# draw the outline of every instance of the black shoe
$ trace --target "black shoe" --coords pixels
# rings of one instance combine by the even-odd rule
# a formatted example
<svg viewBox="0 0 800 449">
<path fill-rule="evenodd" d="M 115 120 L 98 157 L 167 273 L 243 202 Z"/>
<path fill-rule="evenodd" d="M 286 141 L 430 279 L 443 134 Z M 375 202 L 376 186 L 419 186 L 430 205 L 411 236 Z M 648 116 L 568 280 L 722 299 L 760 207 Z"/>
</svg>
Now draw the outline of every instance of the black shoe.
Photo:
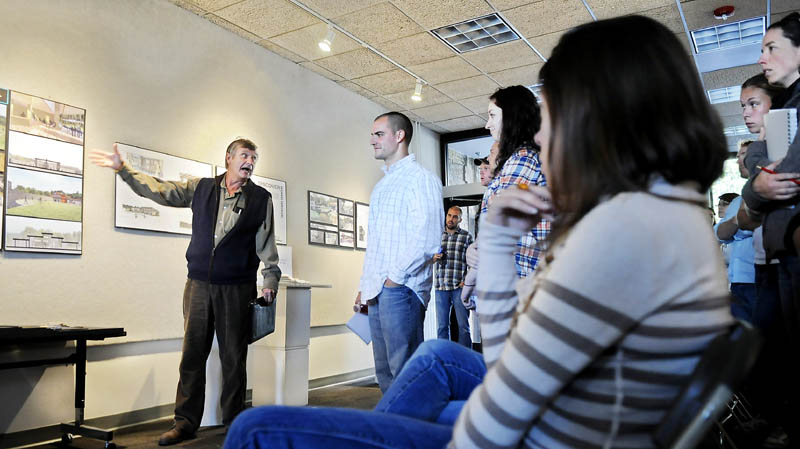
<svg viewBox="0 0 800 449">
<path fill-rule="evenodd" d="M 174 427 L 161 435 L 158 442 L 159 446 L 166 446 L 176 444 L 186 440 L 195 438 L 196 434 L 192 432 L 187 432 L 183 431 L 176 427 Z"/>
</svg>

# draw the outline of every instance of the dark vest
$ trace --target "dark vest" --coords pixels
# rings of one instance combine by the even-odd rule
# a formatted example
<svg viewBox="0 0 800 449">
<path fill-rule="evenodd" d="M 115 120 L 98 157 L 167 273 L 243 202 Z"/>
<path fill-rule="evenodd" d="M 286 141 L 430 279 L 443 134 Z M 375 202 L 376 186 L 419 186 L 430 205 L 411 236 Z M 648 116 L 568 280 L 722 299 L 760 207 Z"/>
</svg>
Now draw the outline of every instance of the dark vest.
<svg viewBox="0 0 800 449">
<path fill-rule="evenodd" d="M 186 253 L 188 265 L 188 278 L 215 284 L 235 284 L 256 281 L 257 271 L 260 261 L 255 250 L 255 237 L 259 227 L 264 222 L 270 193 L 250 180 L 242 189 L 245 199 L 245 206 L 235 225 L 214 249 L 214 235 L 220 198 L 220 183 L 225 174 L 212 178 L 205 178 L 200 181 L 195 191 L 191 207 L 193 212 L 191 241 Z"/>
</svg>

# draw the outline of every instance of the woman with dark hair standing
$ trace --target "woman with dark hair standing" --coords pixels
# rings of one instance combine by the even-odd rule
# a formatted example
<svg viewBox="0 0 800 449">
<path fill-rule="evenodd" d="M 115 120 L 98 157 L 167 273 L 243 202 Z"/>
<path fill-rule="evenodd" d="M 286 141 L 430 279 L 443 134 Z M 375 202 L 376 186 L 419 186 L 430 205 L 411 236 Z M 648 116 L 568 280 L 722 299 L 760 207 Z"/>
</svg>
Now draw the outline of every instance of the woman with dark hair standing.
<svg viewBox="0 0 800 449">
<path fill-rule="evenodd" d="M 495 198 L 482 225 L 478 287 L 482 301 L 506 305 L 515 323 L 499 340 L 506 343 L 496 357 L 485 354 L 485 368 L 475 362 L 476 353 L 452 342 L 433 340 L 422 344 L 383 398 L 405 403 L 409 414 L 340 409 L 269 407 L 245 411 L 231 428 L 225 447 L 229 449 L 266 447 L 433 448 L 508 448 L 527 447 L 557 449 L 581 447 L 653 448 L 652 432 L 683 387 L 708 343 L 732 324 L 722 262 L 716 241 L 708 230 L 705 193 L 721 172 L 728 150 L 719 119 L 708 104 L 691 60 L 672 31 L 655 21 L 638 15 L 584 24 L 564 35 L 541 71 L 544 98 L 541 129 L 537 136 L 550 189 L 540 186 L 506 189 Z M 518 280 L 514 262 L 507 256 L 515 251 L 519 237 L 555 209 L 558 213 L 546 265 L 514 287 Z M 433 422 L 436 415 L 418 416 L 420 408 L 473 390 L 454 427 Z M 629 51 L 630 42 L 636 42 L 637 52 Z"/>
<path fill-rule="evenodd" d="M 534 136 L 539 129 L 540 121 L 539 109 L 535 96 L 528 88 L 517 85 L 499 89 L 489 98 L 487 123 L 485 127 L 499 144 L 494 177 L 488 186 L 481 203 L 481 214 L 485 214 L 498 193 L 510 187 L 521 185 L 534 185 L 545 186 L 546 182 L 539 157 L 539 147 L 534 141 Z M 522 278 L 532 273 L 545 249 L 545 243 L 550 230 L 549 221 L 541 220 L 529 232 L 520 238 L 515 255 L 517 275 Z"/>
</svg>

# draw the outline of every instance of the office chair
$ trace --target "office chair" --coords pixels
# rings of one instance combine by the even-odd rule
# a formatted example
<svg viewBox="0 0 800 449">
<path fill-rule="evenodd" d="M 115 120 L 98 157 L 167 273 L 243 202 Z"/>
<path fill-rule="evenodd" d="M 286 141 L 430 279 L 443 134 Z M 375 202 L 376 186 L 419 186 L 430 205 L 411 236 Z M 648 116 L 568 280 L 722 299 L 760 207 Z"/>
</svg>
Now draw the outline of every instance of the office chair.
<svg viewBox="0 0 800 449">
<path fill-rule="evenodd" d="M 690 379 L 654 433 L 653 440 L 659 449 L 691 449 L 696 447 L 708 431 L 716 424 L 720 430 L 722 436 L 726 436 L 725 431 L 716 421 L 729 407 L 729 401 L 734 395 L 734 391 L 742 382 L 755 363 L 763 340 L 757 330 L 747 323 L 739 321 L 730 331 L 716 337 L 711 342 L 698 363 Z"/>
</svg>

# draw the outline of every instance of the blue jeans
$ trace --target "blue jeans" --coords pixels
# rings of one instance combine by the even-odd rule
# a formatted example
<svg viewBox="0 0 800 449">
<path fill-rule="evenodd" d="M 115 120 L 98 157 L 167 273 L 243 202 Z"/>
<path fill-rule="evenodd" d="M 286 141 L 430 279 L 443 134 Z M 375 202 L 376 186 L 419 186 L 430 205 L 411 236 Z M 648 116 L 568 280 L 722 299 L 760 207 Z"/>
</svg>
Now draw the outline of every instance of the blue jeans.
<svg viewBox="0 0 800 449">
<path fill-rule="evenodd" d="M 452 306 L 454 308 L 458 325 L 458 343 L 468 348 L 471 348 L 471 340 L 469 324 L 469 313 L 461 301 L 461 288 L 447 291 L 443 290 L 436 290 L 435 295 L 435 299 L 437 318 L 437 338 L 446 340 L 450 338 L 450 312 Z"/>
<path fill-rule="evenodd" d="M 229 430 L 224 445 L 224 449 L 260 449 L 299 448 L 320 449 L 337 448 L 360 449 L 372 448 L 393 449 L 443 449 L 451 438 L 453 427 L 396 415 L 371 411 L 337 408 L 320 408 L 277 406 L 268 406 L 249 409 L 239 415 Z"/>
<path fill-rule="evenodd" d="M 751 323 L 753 319 L 753 312 L 756 305 L 756 288 L 754 283 L 731 283 L 730 287 L 730 291 L 733 297 L 733 301 L 731 303 L 731 312 L 734 317 Z"/>
<path fill-rule="evenodd" d="M 486 369 L 481 355 L 450 341 L 432 339 L 422 344 L 405 366 L 374 411 L 369 411 L 335 408 L 318 408 L 275 406 L 253 408 L 240 414 L 230 429 L 224 445 L 225 449 L 299 448 L 349 448 L 353 449 L 382 448 L 443 449 L 452 436 L 452 426 L 465 400 L 484 377 Z"/>
<path fill-rule="evenodd" d="M 481 354 L 448 340 L 427 340 L 419 347 L 390 388 L 385 393 L 376 407 L 375 411 L 406 416 L 426 421 L 452 425 L 464 403 L 471 393 L 482 381 L 486 373 L 486 367 Z"/>
<path fill-rule="evenodd" d="M 410 288 L 403 286 L 397 287 L 384 287 L 379 295 L 371 301 L 368 310 L 370 328 L 377 381 L 382 392 L 387 390 L 395 377 L 399 374 L 403 366 L 423 340 L 423 325 L 425 309 L 418 297 Z"/>
</svg>

